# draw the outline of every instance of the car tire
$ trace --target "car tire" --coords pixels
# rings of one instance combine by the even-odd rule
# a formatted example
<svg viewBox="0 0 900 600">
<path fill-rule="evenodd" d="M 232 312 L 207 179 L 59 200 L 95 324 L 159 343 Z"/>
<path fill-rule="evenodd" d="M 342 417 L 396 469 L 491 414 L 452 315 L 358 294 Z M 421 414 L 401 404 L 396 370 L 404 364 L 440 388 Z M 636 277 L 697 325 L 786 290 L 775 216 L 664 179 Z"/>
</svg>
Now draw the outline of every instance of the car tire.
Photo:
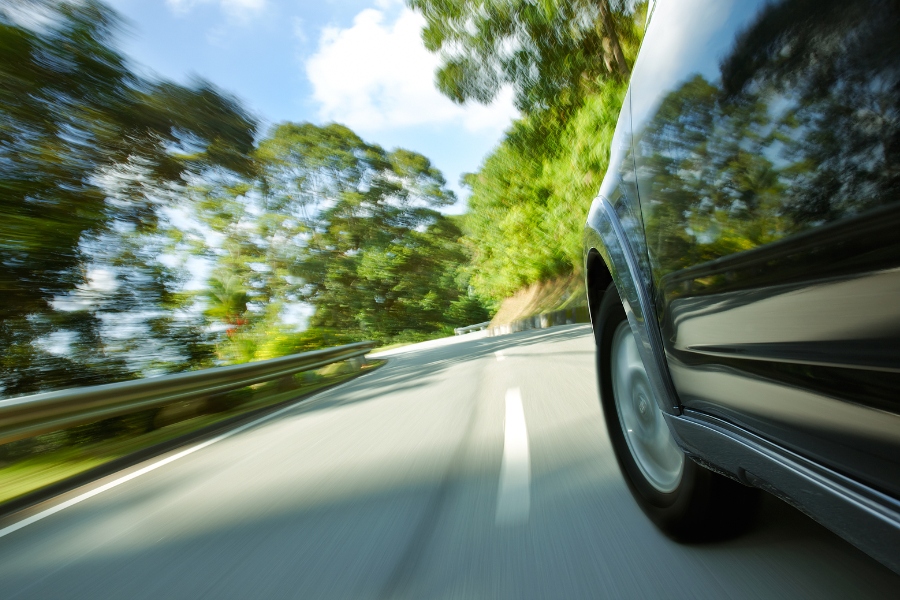
<svg viewBox="0 0 900 600">
<path fill-rule="evenodd" d="M 624 478 L 633 496 L 646 515 L 666 534 L 679 541 L 702 541 L 729 538 L 745 530 L 754 520 L 759 502 L 759 490 L 748 487 L 703 467 L 692 460 L 677 446 L 653 394 L 637 349 L 636 343 L 615 285 L 611 284 L 604 294 L 594 322 L 596 330 L 598 371 L 601 401 L 612 447 Z"/>
</svg>

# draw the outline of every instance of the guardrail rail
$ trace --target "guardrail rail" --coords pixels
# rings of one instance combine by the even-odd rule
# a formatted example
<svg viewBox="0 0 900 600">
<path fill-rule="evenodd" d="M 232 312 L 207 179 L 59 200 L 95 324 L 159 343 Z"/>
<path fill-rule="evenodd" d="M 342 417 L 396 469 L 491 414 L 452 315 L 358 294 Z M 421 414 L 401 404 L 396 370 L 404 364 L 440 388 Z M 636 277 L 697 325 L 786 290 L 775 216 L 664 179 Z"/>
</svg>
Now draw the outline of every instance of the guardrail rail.
<svg viewBox="0 0 900 600">
<path fill-rule="evenodd" d="M 480 323 L 454 329 L 455 335 L 461 335 L 469 332 L 486 329 L 490 325 L 490 321 Z"/>
<path fill-rule="evenodd" d="M 577 306 L 540 314 L 514 321 L 508 324 L 491 326 L 487 327 L 487 336 L 490 337 L 534 329 L 544 329 L 561 325 L 580 323 L 590 323 L 590 314 L 587 306 Z"/>
<path fill-rule="evenodd" d="M 259 383 L 290 377 L 297 373 L 319 368 L 337 362 L 363 357 L 376 346 L 375 342 L 360 342 L 352 344 L 261 361 L 94 386 L 48 392 L 0 400 L 0 445 L 26 438 L 67 428 L 200 397 L 213 396 Z"/>
</svg>

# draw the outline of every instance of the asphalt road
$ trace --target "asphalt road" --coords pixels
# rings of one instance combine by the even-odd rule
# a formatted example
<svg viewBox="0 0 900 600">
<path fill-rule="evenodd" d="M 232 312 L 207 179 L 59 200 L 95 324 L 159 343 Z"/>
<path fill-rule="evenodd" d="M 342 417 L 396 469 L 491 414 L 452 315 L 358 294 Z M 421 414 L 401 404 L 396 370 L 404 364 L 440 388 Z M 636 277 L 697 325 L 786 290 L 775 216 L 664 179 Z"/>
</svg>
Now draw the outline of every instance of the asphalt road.
<svg viewBox="0 0 900 600">
<path fill-rule="evenodd" d="M 278 416 L 152 470 L 0 538 L 0 598 L 17 598 L 349 598 L 897 598 L 900 578 L 792 508 L 772 498 L 765 502 L 758 526 L 746 536 L 725 543 L 683 546 L 659 534 L 634 504 L 620 476 L 605 433 L 593 373 L 593 345 L 588 326 L 570 326 L 493 338 L 474 335 L 398 350 L 385 367 L 299 405 Z"/>
</svg>

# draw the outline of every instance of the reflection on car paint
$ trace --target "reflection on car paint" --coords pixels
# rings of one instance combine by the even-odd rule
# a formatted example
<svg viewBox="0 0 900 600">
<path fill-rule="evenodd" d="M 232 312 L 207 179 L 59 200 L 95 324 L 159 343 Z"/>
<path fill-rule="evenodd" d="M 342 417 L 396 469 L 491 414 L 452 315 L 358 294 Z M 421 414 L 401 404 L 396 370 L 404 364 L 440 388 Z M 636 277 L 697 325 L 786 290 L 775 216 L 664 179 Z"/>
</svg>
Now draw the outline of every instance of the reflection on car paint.
<svg viewBox="0 0 900 600">
<path fill-rule="evenodd" d="M 625 233 L 654 292 L 655 307 L 675 387 L 683 406 L 720 416 L 886 492 L 899 496 L 900 398 L 900 210 L 900 8 L 894 3 L 790 0 L 731 3 L 691 0 L 658 3 L 634 72 L 629 96 L 633 131 L 632 145 L 619 157 L 615 151 L 603 190 L 623 221 L 642 219 L 643 233 L 632 227 Z M 698 27 L 672 27 L 688 19 Z M 629 200 L 634 193 L 635 181 L 639 210 Z"/>
</svg>

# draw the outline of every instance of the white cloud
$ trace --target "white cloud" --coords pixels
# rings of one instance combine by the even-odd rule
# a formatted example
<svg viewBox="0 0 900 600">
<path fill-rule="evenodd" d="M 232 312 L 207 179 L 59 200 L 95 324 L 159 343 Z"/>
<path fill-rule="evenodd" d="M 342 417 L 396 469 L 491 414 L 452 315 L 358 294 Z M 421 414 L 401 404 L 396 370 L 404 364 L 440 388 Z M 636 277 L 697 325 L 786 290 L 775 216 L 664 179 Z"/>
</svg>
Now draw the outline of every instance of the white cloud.
<svg viewBox="0 0 900 600">
<path fill-rule="evenodd" d="M 166 4 L 175 12 L 179 14 L 186 14 L 194 7 L 200 4 L 205 4 L 213 2 L 219 4 L 222 10 L 230 16 L 243 19 L 262 12 L 266 8 L 267 0 L 166 0 Z"/>
<path fill-rule="evenodd" d="M 517 113 L 513 105 L 511 90 L 504 90 L 491 105 L 457 105 L 439 93 L 434 85 L 434 75 L 439 59 L 424 48 L 419 35 L 425 20 L 419 15 L 405 7 L 393 23 L 385 23 L 385 11 L 368 8 L 357 15 L 351 27 L 343 29 L 331 27 L 322 30 L 317 52 L 306 61 L 306 73 L 314 88 L 313 96 L 320 106 L 320 119 L 337 121 L 362 131 L 431 124 L 461 124 L 469 131 L 504 130 Z M 378 0 L 378 5 L 387 8 L 394 3 L 390 0 Z"/>
</svg>

